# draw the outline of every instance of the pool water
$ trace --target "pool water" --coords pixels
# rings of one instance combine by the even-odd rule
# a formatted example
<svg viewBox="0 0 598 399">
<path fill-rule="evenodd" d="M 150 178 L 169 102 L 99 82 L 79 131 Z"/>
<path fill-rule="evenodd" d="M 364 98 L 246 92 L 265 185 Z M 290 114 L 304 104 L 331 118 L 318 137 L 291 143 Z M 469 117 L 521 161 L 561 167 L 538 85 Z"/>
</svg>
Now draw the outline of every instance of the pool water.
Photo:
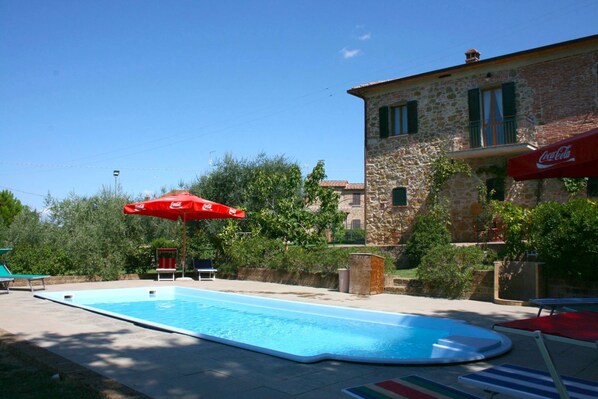
<svg viewBox="0 0 598 399">
<path fill-rule="evenodd" d="M 450 363 L 478 360 L 503 353 L 510 349 L 511 342 L 500 334 L 455 320 L 320 305 L 179 287 L 125 289 L 35 293 L 38 297 L 90 310 L 155 328 L 168 330 L 306 363 L 329 359 L 377 363 L 421 364 L 426 363 Z"/>
</svg>

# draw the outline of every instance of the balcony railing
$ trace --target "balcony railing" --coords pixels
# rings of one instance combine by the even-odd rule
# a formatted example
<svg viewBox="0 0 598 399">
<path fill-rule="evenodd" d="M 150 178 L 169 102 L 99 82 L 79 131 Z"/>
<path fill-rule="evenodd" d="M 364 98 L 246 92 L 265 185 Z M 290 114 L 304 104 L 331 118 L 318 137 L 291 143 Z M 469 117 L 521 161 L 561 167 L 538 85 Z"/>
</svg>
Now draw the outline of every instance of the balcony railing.
<svg viewBox="0 0 598 399">
<path fill-rule="evenodd" d="M 469 128 L 470 138 L 470 148 L 490 147 L 500 145 L 520 143 L 524 143 L 535 144 L 536 140 L 535 135 L 535 125 L 530 117 L 508 117 L 502 122 L 484 126 L 481 122 L 470 122 Z"/>
</svg>

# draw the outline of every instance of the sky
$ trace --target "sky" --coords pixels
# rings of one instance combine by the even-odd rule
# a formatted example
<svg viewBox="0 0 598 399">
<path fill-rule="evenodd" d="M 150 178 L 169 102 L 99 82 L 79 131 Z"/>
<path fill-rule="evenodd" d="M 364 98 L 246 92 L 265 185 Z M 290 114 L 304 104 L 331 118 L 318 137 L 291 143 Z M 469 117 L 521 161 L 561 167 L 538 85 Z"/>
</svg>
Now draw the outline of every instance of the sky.
<svg viewBox="0 0 598 399">
<path fill-rule="evenodd" d="M 370 82 L 398 78 L 463 64 L 467 49 L 476 48 L 485 59 L 587 36 L 598 33 L 598 0 L 441 0 L 417 1 L 395 0 L 205 0 L 201 1 L 139 0 L 0 0 L 0 190 L 10 190 L 23 204 L 42 211 L 47 195 L 59 201 L 73 195 L 85 198 L 114 187 L 134 197 L 159 195 L 161 191 L 192 184 L 228 154 L 237 159 L 254 160 L 261 152 L 271 157 L 281 155 L 300 165 L 305 175 L 323 159 L 328 179 L 363 183 L 364 124 L 363 101 L 346 93 L 349 88 Z M 121 171 L 115 180 L 113 170 Z"/>
</svg>

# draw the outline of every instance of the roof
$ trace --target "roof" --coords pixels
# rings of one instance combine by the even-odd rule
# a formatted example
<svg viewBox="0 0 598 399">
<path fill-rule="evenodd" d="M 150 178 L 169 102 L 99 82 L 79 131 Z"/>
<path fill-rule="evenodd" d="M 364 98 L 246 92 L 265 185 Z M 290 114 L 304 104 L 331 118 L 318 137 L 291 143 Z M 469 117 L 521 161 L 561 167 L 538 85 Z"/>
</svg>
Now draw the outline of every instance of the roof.
<svg viewBox="0 0 598 399">
<path fill-rule="evenodd" d="M 350 183 L 346 180 L 326 180 L 320 182 L 320 186 L 325 187 L 331 187 L 343 189 L 348 190 L 363 190 L 365 187 L 364 183 Z"/>
<path fill-rule="evenodd" d="M 469 63 L 465 63 L 455 66 L 405 77 L 368 83 L 350 88 L 347 92 L 358 97 L 363 98 L 364 94 L 373 89 L 377 89 L 389 85 L 403 82 L 420 78 L 431 77 L 436 75 L 440 75 L 440 77 L 449 76 L 449 73 L 454 72 L 470 70 L 482 66 L 487 66 L 490 64 L 514 60 L 526 56 L 540 54 L 548 52 L 552 52 L 557 49 L 580 46 L 590 44 L 594 42 L 598 44 L 598 35 L 593 35 L 585 37 L 518 52 Z"/>
</svg>

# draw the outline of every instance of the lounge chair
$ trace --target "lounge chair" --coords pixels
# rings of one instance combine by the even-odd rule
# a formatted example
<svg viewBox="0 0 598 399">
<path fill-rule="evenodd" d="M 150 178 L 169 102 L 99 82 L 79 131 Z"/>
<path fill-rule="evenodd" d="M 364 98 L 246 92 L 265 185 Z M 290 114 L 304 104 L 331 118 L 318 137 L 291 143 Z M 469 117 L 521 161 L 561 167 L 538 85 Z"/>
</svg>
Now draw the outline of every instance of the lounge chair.
<svg viewBox="0 0 598 399">
<path fill-rule="evenodd" d="M 215 280 L 215 275 L 218 270 L 213 267 L 212 259 L 201 259 L 193 258 L 193 266 L 198 274 L 198 281 L 207 280 Z"/>
<path fill-rule="evenodd" d="M 158 281 L 167 280 L 172 281 L 176 280 L 175 279 L 177 268 L 176 264 L 177 248 L 159 248 L 156 250 L 157 266 L 156 271 L 158 275 Z M 170 276 L 167 279 L 161 276 L 164 275 Z"/>
<path fill-rule="evenodd" d="M 569 311 L 576 307 L 585 307 L 594 306 L 598 305 L 598 298 L 567 297 L 565 298 L 542 298 L 530 299 L 530 302 L 538 306 L 539 307 L 538 316 L 539 317 L 543 309 L 546 308 L 550 309 L 550 315 L 552 315 L 556 310 L 561 309 Z"/>
<path fill-rule="evenodd" d="M 14 281 L 14 278 L 0 277 L 0 288 L 2 288 L 6 291 L 4 293 L 8 294 L 10 292 L 9 287 L 10 282 Z"/>
<path fill-rule="evenodd" d="M 459 382 L 469 386 L 480 388 L 495 393 L 505 394 L 514 397 L 526 399 L 549 398 L 557 398 L 561 397 L 555 384 L 550 374 L 548 373 L 524 367 L 507 364 L 493 367 L 478 372 L 465 375 L 458 377 Z M 585 399 L 598 398 L 598 383 L 591 381 L 571 377 L 561 376 L 562 381 L 566 389 L 570 399 Z"/>
<path fill-rule="evenodd" d="M 341 391 L 355 398 L 364 399 L 402 398 L 409 399 L 429 398 L 444 399 L 480 399 L 479 397 L 445 385 L 414 375 L 408 376 L 344 389 Z"/>
<path fill-rule="evenodd" d="M 12 274 L 8 268 L 5 264 L 0 263 L 0 278 L 21 279 L 26 279 L 28 283 L 29 287 L 32 293 L 34 289 L 32 285 L 32 281 L 36 281 L 41 280 L 43 288 L 40 289 L 45 290 L 45 283 L 44 279 L 51 276 L 47 275 L 27 274 Z"/>
</svg>

